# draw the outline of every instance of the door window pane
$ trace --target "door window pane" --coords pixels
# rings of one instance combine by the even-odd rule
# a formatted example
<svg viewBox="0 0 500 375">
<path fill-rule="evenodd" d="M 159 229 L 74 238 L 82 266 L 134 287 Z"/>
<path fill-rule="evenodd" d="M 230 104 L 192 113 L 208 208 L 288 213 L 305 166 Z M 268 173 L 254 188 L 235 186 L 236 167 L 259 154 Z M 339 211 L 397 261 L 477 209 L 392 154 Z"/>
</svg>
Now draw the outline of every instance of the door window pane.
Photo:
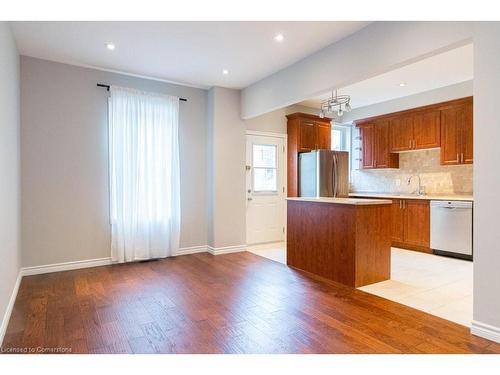
<svg viewBox="0 0 500 375">
<path fill-rule="evenodd" d="M 252 149 L 253 171 L 253 192 L 277 192 L 277 145 L 270 145 L 254 144 Z"/>
<path fill-rule="evenodd" d="M 277 173 L 276 169 L 270 168 L 254 168 L 254 186 L 253 188 L 254 192 L 273 192 L 277 191 Z"/>
<path fill-rule="evenodd" d="M 253 167 L 257 167 L 276 168 L 276 145 L 265 145 L 253 144 Z"/>
</svg>

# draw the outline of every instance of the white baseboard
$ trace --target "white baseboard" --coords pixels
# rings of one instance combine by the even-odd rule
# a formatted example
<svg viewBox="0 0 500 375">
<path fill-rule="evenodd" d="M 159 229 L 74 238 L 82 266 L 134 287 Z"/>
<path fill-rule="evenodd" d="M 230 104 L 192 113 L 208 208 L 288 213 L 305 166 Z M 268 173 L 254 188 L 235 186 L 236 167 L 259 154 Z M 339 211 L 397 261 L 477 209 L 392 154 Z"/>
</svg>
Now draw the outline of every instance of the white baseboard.
<svg viewBox="0 0 500 375">
<path fill-rule="evenodd" d="M 479 336 L 495 342 L 500 343 L 500 328 L 491 325 L 476 321 L 472 321 L 471 328 L 471 333 L 477 336 Z"/>
<path fill-rule="evenodd" d="M 103 258 L 84 260 L 52 264 L 38 266 L 24 267 L 21 270 L 22 276 L 35 275 L 54 272 L 64 271 L 77 269 L 94 267 L 108 265 L 112 264 L 112 260 L 109 256 L 108 258 Z"/>
<path fill-rule="evenodd" d="M 196 246 L 180 248 L 174 255 L 175 256 L 185 255 L 198 253 L 207 252 L 208 252 L 207 246 L 205 245 L 201 245 L 203 246 Z"/>
<path fill-rule="evenodd" d="M 216 248 L 211 246 L 207 246 L 208 251 L 210 254 L 217 255 L 232 253 L 237 252 L 246 251 L 247 246 L 245 245 L 234 245 L 236 246 L 218 247 Z"/>
<path fill-rule="evenodd" d="M 0 347 L 2 346 L 4 337 L 8 326 L 14 305 L 18 292 L 22 277 L 22 273 L 19 270 L 18 275 L 11 296 L 4 315 L 2 321 L 0 328 Z"/>
</svg>

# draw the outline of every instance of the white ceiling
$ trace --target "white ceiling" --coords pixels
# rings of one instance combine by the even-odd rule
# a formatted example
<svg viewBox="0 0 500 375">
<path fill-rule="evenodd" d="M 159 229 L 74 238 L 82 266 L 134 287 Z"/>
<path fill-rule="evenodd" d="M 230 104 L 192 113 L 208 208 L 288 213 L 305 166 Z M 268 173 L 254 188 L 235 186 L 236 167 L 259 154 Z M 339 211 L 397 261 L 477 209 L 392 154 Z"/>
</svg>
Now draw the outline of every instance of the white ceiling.
<svg viewBox="0 0 500 375">
<path fill-rule="evenodd" d="M 442 53 L 403 67 L 339 89 L 337 93 L 351 95 L 351 108 L 357 108 L 435 89 L 466 81 L 473 79 L 473 46 L 471 44 Z M 299 103 L 303 105 L 319 109 L 321 100 L 328 98 L 332 93 L 326 93 L 315 98 Z M 405 87 L 400 87 L 399 83 L 406 83 Z"/>
<path fill-rule="evenodd" d="M 207 88 L 214 85 L 233 88 L 243 88 L 303 58 L 312 53 L 365 27 L 369 22 L 161 22 L 24 22 L 12 22 L 12 27 L 20 54 L 55 61 L 118 71 Z M 275 42 L 273 38 L 278 33 L 282 33 L 286 39 L 281 43 Z M 108 51 L 105 47 L 106 42 L 113 42 L 116 46 L 115 51 Z M 223 69 L 229 69 L 229 75 L 222 75 Z"/>
</svg>

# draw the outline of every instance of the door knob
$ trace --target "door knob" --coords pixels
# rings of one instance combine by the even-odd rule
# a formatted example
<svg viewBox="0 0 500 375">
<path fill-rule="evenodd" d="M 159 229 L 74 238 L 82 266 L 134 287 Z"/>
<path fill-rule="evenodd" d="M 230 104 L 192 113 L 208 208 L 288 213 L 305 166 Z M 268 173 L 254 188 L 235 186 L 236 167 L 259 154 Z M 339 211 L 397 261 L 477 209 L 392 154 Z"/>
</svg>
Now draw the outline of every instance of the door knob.
<svg viewBox="0 0 500 375">
<path fill-rule="evenodd" d="M 248 201 L 252 201 L 254 199 L 252 197 L 248 197 L 247 199 Z"/>
</svg>

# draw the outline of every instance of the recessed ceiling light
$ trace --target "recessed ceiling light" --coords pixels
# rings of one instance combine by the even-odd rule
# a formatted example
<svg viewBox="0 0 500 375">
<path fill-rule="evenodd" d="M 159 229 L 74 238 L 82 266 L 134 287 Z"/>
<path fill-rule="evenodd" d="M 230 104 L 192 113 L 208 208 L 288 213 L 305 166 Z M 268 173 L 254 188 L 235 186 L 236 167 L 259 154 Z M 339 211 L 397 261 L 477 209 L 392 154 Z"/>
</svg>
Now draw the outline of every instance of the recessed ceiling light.
<svg viewBox="0 0 500 375">
<path fill-rule="evenodd" d="M 229 73 L 229 71 L 227 69 L 223 69 L 222 72 L 223 75 L 228 75 Z"/>
<path fill-rule="evenodd" d="M 407 83 L 406 82 L 402 82 L 398 84 L 400 85 L 398 86 L 403 87 L 407 85 Z"/>
<path fill-rule="evenodd" d="M 107 43 L 105 44 L 107 49 L 113 51 L 111 50 L 115 50 L 116 47 L 114 43 Z"/>
<path fill-rule="evenodd" d="M 283 34 L 279 33 L 280 34 L 276 34 L 274 37 L 274 40 L 278 42 L 282 42 L 284 39 L 284 38 Z"/>
</svg>

